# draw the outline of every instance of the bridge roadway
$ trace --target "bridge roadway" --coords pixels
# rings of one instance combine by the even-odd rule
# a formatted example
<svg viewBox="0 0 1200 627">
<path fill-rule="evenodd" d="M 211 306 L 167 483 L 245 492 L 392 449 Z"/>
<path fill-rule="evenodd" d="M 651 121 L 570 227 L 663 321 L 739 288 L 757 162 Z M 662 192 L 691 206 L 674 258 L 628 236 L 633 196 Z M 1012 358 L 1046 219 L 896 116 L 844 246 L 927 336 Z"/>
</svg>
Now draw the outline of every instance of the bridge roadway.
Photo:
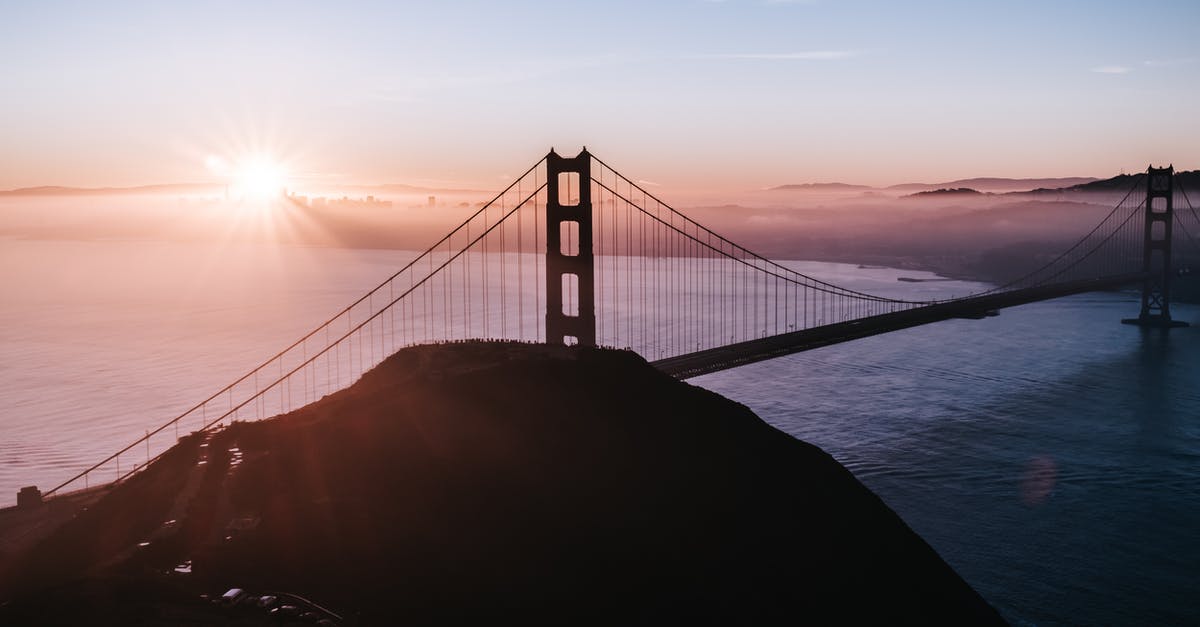
<svg viewBox="0 0 1200 627">
<path fill-rule="evenodd" d="M 1144 281 L 1146 273 L 1134 273 L 1103 278 L 1072 281 L 1054 285 L 1025 288 L 958 299 L 891 313 L 876 315 L 728 345 L 655 361 L 651 365 L 676 378 L 685 379 L 773 358 L 883 333 L 955 318 L 978 319 L 997 314 L 998 309 L 1087 292 L 1109 290 Z"/>
</svg>

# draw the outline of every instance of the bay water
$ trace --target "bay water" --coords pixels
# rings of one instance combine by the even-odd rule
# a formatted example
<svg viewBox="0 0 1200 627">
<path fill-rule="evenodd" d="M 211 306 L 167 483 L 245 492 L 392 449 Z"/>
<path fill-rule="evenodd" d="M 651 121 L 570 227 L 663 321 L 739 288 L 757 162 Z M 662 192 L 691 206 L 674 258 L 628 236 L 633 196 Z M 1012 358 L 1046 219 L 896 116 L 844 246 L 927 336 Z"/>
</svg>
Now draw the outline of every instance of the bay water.
<svg viewBox="0 0 1200 627">
<path fill-rule="evenodd" d="M 1187 624 L 1200 622 L 1196 593 L 1200 588 L 1200 349 L 1200 308 L 1177 304 L 1174 314 L 1194 327 L 1158 333 L 1118 323 L 1138 312 L 1135 292 L 1082 295 L 1013 308 L 985 320 L 954 320 L 867 338 L 700 377 L 690 381 L 745 404 L 777 428 L 824 448 L 871 488 L 1013 624 Z M 21 485 L 49 488 L 170 419 L 255 366 L 383 280 L 415 255 L 411 252 L 239 244 L 0 239 L 0 504 L 12 504 Z M 984 286 L 958 281 L 900 282 L 898 278 L 936 279 L 927 273 L 816 262 L 784 262 L 791 268 L 851 289 L 922 299 L 971 293 Z"/>
</svg>

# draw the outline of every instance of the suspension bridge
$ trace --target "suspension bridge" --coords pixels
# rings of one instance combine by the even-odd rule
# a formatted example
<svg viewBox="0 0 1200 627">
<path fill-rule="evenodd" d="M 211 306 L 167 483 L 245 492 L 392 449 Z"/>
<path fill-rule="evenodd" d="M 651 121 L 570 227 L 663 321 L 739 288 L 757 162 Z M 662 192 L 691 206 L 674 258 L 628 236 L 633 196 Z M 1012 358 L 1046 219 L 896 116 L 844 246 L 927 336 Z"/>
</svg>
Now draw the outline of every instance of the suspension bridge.
<svg viewBox="0 0 1200 627">
<path fill-rule="evenodd" d="M 1200 218 L 1170 168 L 1150 168 L 1116 196 L 1108 215 L 1063 252 L 1008 282 L 965 297 L 939 300 L 891 298 L 849 289 L 803 274 L 748 250 L 691 219 L 584 149 L 574 158 L 550 152 L 495 197 L 373 289 L 264 362 L 194 406 L 44 494 L 51 495 L 88 486 L 90 481 L 120 481 L 151 463 L 185 433 L 208 430 L 231 421 L 260 419 L 288 412 L 344 388 L 399 349 L 412 345 L 480 339 L 615 347 L 634 350 L 670 376 L 686 378 L 836 343 L 953 318 L 983 318 L 1003 308 L 1090 291 L 1138 285 L 1142 292 L 1140 313 L 1124 322 L 1149 327 L 1181 326 L 1170 314 L 1173 246 L 1191 245 L 1200 254 Z"/>
</svg>

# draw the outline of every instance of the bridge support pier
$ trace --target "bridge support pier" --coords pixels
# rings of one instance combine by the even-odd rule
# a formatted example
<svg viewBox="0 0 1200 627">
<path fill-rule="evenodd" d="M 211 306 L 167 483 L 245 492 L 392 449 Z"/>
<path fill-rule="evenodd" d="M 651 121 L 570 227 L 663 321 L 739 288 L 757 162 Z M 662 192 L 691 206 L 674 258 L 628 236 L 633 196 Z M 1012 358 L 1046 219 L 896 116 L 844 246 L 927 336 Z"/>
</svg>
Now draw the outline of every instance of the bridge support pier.
<svg viewBox="0 0 1200 627">
<path fill-rule="evenodd" d="M 1161 328 L 1186 327 L 1186 322 L 1172 320 L 1170 312 L 1170 291 L 1172 275 L 1173 187 L 1174 178 L 1173 165 L 1166 168 L 1155 168 L 1151 166 L 1147 172 L 1147 189 L 1144 218 L 1143 271 L 1146 275 L 1143 283 L 1140 314 L 1138 318 L 1124 319 L 1123 323 L 1146 327 Z"/>
<path fill-rule="evenodd" d="M 585 147 L 575 158 L 562 157 L 552 150 L 546 157 L 548 199 L 546 207 L 546 281 L 547 307 L 545 317 L 546 343 L 551 344 L 563 343 L 568 345 L 595 346 L 596 338 L 592 208 L 590 188 L 590 173 L 591 157 Z"/>
</svg>

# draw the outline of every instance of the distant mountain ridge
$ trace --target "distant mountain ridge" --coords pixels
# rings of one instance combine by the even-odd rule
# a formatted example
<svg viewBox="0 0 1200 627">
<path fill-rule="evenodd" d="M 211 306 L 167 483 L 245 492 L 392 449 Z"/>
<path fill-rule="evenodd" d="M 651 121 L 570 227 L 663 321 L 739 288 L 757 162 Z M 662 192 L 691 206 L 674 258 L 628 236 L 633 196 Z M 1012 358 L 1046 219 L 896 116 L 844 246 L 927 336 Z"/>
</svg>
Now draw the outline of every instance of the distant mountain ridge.
<svg viewBox="0 0 1200 627">
<path fill-rule="evenodd" d="M 362 185 L 350 185 L 342 187 L 342 189 L 361 191 L 369 191 L 374 190 L 380 192 L 405 193 L 495 193 L 495 190 L 487 190 L 463 188 L 446 188 L 415 186 L 407 184 L 395 183 L 388 183 L 384 184 Z"/>
<path fill-rule="evenodd" d="M 1128 189 L 1142 172 L 1130 174 L 1123 174 L 1103 179 L 1092 177 L 1020 178 L 982 177 L 963 179 L 941 183 L 907 183 L 881 187 L 843 183 L 818 183 L 790 184 L 773 187 L 767 191 L 795 191 L 858 192 L 877 191 L 906 192 L 909 196 L 928 192 L 947 193 L 965 189 L 987 194 L 1054 192 L 1068 191 L 1073 192 L 1108 192 Z M 1176 185 L 1200 200 L 1200 170 L 1178 170 L 1176 174 Z"/>
<path fill-rule="evenodd" d="M 836 182 L 822 183 L 789 184 L 772 187 L 767 191 L 825 191 L 829 192 L 884 191 L 916 193 L 936 191 L 946 189 L 971 189 L 987 193 L 1002 193 L 1034 190 L 1039 189 L 1058 189 L 1090 184 L 1101 180 L 1093 177 L 1018 178 L 986 177 L 977 177 L 938 183 L 907 183 L 881 187 Z"/>
<path fill-rule="evenodd" d="M 62 196 L 85 195 L 114 194 L 145 194 L 168 193 L 210 193 L 224 189 L 224 185 L 207 183 L 174 183 L 124 187 L 101 187 L 95 188 L 63 186 L 43 186 L 20 188 L 9 190 L 0 190 L 0 196 Z"/>
<path fill-rule="evenodd" d="M 768 191 L 785 191 L 792 190 L 815 191 L 861 191 L 877 189 L 873 187 L 865 185 L 859 185 L 836 182 L 818 183 L 788 184 L 770 188 Z"/>
<path fill-rule="evenodd" d="M 910 195 L 921 192 L 968 189 L 983 193 L 1011 193 L 1063 191 L 1110 191 L 1127 188 L 1140 173 L 1119 175 L 1103 179 L 1092 177 L 1020 178 L 982 177 L 962 179 L 940 183 L 906 183 L 883 187 L 837 182 L 822 182 L 778 185 L 765 191 L 858 192 L 862 193 L 877 191 L 906 192 Z M 118 194 L 203 194 L 223 193 L 226 185 L 219 183 L 169 183 L 123 187 L 97 187 L 41 186 L 0 190 L 0 196 L 72 196 Z M 467 193 L 491 193 L 487 190 L 428 187 L 398 183 L 331 186 L 341 190 L 382 194 Z M 1200 199 L 1200 170 L 1176 171 L 1176 183 Z"/>
<path fill-rule="evenodd" d="M 1093 177 L 1016 178 L 988 177 L 975 177 L 930 185 L 924 184 L 905 184 L 890 186 L 885 189 L 905 191 L 934 191 L 938 189 L 945 189 L 968 188 L 984 192 L 999 192 L 1026 191 L 1042 188 L 1048 188 L 1055 189 L 1090 183 L 1100 179 Z"/>
<path fill-rule="evenodd" d="M 934 190 L 921 191 L 904 196 L 903 198 L 922 198 L 934 196 L 978 196 L 985 195 L 985 193 L 971 188 L 962 187 L 960 188 L 942 188 Z"/>
<path fill-rule="evenodd" d="M 1132 186 L 1135 178 L 1141 176 L 1144 172 L 1132 174 L 1122 174 L 1111 178 L 1087 182 L 1069 187 L 1069 191 L 1104 191 L 1125 190 Z M 1175 176 L 1175 184 L 1177 188 L 1182 187 L 1185 191 L 1190 191 L 1200 202 L 1200 169 L 1190 171 L 1176 171 Z"/>
</svg>

